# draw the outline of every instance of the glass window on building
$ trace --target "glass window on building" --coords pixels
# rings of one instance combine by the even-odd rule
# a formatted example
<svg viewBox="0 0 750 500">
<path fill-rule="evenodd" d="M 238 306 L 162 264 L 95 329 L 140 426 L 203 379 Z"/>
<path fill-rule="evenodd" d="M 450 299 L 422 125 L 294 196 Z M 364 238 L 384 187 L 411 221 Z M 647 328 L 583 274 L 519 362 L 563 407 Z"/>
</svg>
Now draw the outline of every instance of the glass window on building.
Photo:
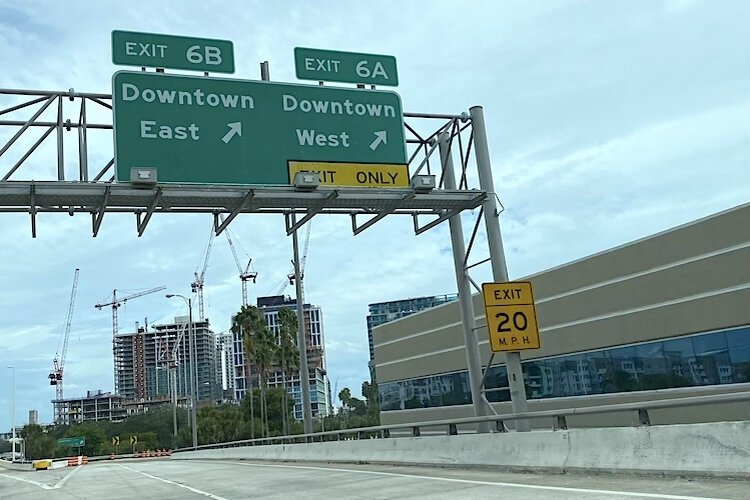
<svg viewBox="0 0 750 500">
<path fill-rule="evenodd" d="M 750 326 L 721 331 L 600 350 L 526 361 L 522 365 L 527 394 L 532 399 L 674 388 L 692 386 L 750 382 Z M 467 371 L 379 384 L 382 411 L 401 409 L 470 404 L 471 400 Z M 510 399 L 508 390 L 492 391 L 497 388 L 507 388 L 507 373 L 504 365 L 491 367 L 486 379 L 487 399 L 492 402 L 506 401 Z"/>
<path fill-rule="evenodd" d="M 669 387 L 680 387 L 698 385 L 702 384 L 701 379 L 695 376 L 695 365 L 696 367 L 695 353 L 691 338 L 677 338 L 668 340 L 662 342 L 666 365 L 665 373 L 670 379 Z"/>
<path fill-rule="evenodd" d="M 489 368 L 489 372 L 485 380 L 485 389 L 490 390 L 484 394 L 488 401 L 493 402 L 510 401 L 510 394 L 508 384 L 506 367 L 503 365 L 495 365 Z M 504 389 L 502 390 L 494 390 L 496 389 Z M 469 396 L 469 403 L 471 398 Z"/>
<path fill-rule="evenodd" d="M 726 336 L 732 370 L 732 380 L 736 383 L 750 382 L 750 328 L 742 328 L 727 332 Z"/>
<path fill-rule="evenodd" d="M 722 331 L 717 333 L 692 337 L 693 344 L 695 352 L 696 365 L 696 369 L 705 382 L 702 383 L 709 385 L 731 383 L 731 365 L 729 357 L 726 335 Z"/>
</svg>

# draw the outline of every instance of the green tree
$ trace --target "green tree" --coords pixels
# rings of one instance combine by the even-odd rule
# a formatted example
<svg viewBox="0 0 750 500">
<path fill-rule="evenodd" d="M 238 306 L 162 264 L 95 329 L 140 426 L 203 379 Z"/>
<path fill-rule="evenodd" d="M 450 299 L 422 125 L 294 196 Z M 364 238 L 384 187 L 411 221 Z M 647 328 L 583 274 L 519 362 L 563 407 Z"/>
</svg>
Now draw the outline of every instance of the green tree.
<svg viewBox="0 0 750 500">
<path fill-rule="evenodd" d="M 108 440 L 118 434 L 121 439 L 120 451 L 127 449 L 129 437 L 140 433 L 151 432 L 155 433 L 156 437 L 155 447 L 161 449 L 175 448 L 178 444 L 173 437 L 173 410 L 171 405 L 161 405 L 141 414 L 130 416 L 121 423 L 111 424 L 107 431 Z M 188 428 L 188 411 L 182 408 L 177 408 L 178 429 Z"/>
<path fill-rule="evenodd" d="M 294 402 L 289 398 L 286 390 L 282 388 L 272 388 L 267 391 L 269 435 L 285 435 L 287 432 L 284 426 L 284 422 L 288 422 L 293 419 L 293 414 Z"/>
<path fill-rule="evenodd" d="M 350 410 L 353 415 L 359 416 L 363 416 L 368 413 L 367 404 L 363 401 L 355 397 L 350 397 L 349 402 Z"/>
<path fill-rule="evenodd" d="M 246 373 L 246 385 L 250 393 L 253 388 L 252 366 L 258 365 L 259 369 L 261 392 L 262 394 L 260 400 L 261 421 L 265 423 L 265 392 L 264 383 L 266 375 L 265 370 L 273 358 L 273 348 L 269 344 L 271 336 L 262 312 L 256 306 L 242 306 L 239 312 L 232 316 L 232 322 L 231 331 L 242 335 L 244 355 L 248 369 Z M 252 396 L 249 400 L 251 415 L 251 432 L 254 438 L 254 399 Z"/>
<path fill-rule="evenodd" d="M 25 446 L 26 458 L 32 460 L 49 458 L 53 458 L 57 456 L 57 444 L 55 438 L 43 428 L 35 424 L 24 426 L 21 431 L 21 436 L 25 441 Z"/>
<path fill-rule="evenodd" d="M 347 387 L 345 387 L 339 392 L 338 397 L 342 403 L 344 410 L 350 407 L 351 399 L 352 397 L 350 389 Z"/>
<path fill-rule="evenodd" d="M 83 455 L 93 456 L 97 455 L 101 444 L 108 440 L 102 425 L 104 423 L 94 422 L 85 422 L 73 425 L 68 428 L 64 437 L 85 437 L 85 444 L 81 449 L 65 447 L 66 454 L 74 455 L 79 453 Z"/>
<path fill-rule="evenodd" d="M 362 394 L 366 400 L 367 408 L 367 413 L 373 424 L 371 425 L 380 425 L 380 402 L 378 386 L 375 382 L 369 382 L 365 381 L 362 385 Z"/>
<path fill-rule="evenodd" d="M 277 361 L 280 365 L 282 370 L 283 384 L 284 390 L 282 406 L 288 406 L 289 398 L 288 381 L 294 371 L 299 369 L 300 363 L 300 353 L 297 342 L 296 337 L 298 326 L 296 314 L 286 307 L 278 312 L 278 317 L 280 326 L 279 331 L 279 337 L 277 353 Z M 282 413 L 283 434 L 289 434 L 289 420 L 286 413 Z"/>
<path fill-rule="evenodd" d="M 217 407 L 204 407 L 199 410 L 198 415 L 198 440 L 199 444 L 206 444 L 244 439 L 245 423 L 241 409 L 233 405 L 225 405 Z"/>
</svg>

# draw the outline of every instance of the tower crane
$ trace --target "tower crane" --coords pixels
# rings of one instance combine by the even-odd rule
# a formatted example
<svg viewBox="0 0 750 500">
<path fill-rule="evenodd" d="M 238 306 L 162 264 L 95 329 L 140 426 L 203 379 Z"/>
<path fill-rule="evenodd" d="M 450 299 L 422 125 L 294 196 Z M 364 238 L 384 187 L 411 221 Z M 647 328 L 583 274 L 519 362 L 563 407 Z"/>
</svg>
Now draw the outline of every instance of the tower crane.
<svg viewBox="0 0 750 500">
<path fill-rule="evenodd" d="M 160 291 L 165 290 L 166 286 L 158 287 L 139 292 L 123 297 L 117 298 L 117 289 L 113 289 L 112 298 L 109 302 L 96 304 L 95 308 L 100 310 L 105 307 L 112 306 L 113 330 L 113 338 L 118 334 L 118 315 L 117 311 L 121 305 L 129 300 L 146 295 Z"/>
<path fill-rule="evenodd" d="M 205 320 L 204 298 L 203 291 L 205 276 L 207 269 L 210 255 L 215 235 L 214 229 L 212 227 L 203 262 L 203 266 L 199 275 L 197 270 L 194 272 L 195 280 L 191 285 L 192 292 L 198 294 L 199 314 L 199 320 Z"/>
<path fill-rule="evenodd" d="M 79 270 L 77 267 L 75 271 L 65 323 L 53 362 L 53 369 L 49 375 L 50 385 L 56 386 L 56 394 L 54 408 L 55 422 L 60 423 L 63 419 L 62 411 L 63 387 L 63 372 L 67 351 L 70 331 L 74 309 L 79 275 Z"/>
<path fill-rule="evenodd" d="M 309 244 L 310 231 L 311 227 L 311 223 L 307 222 L 304 245 L 300 260 L 300 277 L 303 279 Z M 294 270 L 295 266 L 293 261 L 292 261 L 289 272 L 287 274 L 287 279 L 282 282 L 274 295 L 281 295 L 288 285 L 293 285 L 295 275 Z"/>
<path fill-rule="evenodd" d="M 256 283 L 258 273 L 254 271 L 249 271 L 252 263 L 252 258 L 249 258 L 247 265 L 243 269 L 233 242 L 228 228 L 224 231 L 236 265 L 239 273 L 239 277 L 242 284 L 242 306 L 247 306 L 248 301 L 247 298 L 247 283 L 250 279 L 254 283 Z M 219 215 L 222 223 L 224 222 L 223 215 Z"/>
</svg>

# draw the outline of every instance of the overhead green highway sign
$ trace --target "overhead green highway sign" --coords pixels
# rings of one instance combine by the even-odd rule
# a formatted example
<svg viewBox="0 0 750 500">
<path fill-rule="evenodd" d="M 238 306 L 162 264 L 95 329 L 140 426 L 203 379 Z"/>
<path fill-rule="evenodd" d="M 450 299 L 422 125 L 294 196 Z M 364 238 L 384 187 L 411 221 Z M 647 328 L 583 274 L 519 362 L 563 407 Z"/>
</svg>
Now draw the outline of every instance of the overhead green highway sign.
<svg viewBox="0 0 750 500">
<path fill-rule="evenodd" d="M 398 86 L 398 80 L 396 60 L 394 56 L 346 52 L 296 47 L 294 50 L 296 75 L 298 79 L 309 80 L 371 84 L 375 85 Z"/>
<path fill-rule="evenodd" d="M 123 65 L 165 68 L 224 73 L 234 73 L 234 66 L 233 45 L 231 41 L 157 34 L 114 30 L 112 34 L 112 59 L 114 64 Z"/>
<path fill-rule="evenodd" d="M 117 72 L 113 78 L 113 101 L 116 177 L 118 181 L 129 182 L 131 169 L 156 169 L 159 183 L 242 184 L 289 185 L 288 161 L 317 161 L 363 163 L 406 164 L 406 156 L 402 111 L 399 95 L 390 92 L 211 78 L 179 76 L 140 72 Z"/>
</svg>

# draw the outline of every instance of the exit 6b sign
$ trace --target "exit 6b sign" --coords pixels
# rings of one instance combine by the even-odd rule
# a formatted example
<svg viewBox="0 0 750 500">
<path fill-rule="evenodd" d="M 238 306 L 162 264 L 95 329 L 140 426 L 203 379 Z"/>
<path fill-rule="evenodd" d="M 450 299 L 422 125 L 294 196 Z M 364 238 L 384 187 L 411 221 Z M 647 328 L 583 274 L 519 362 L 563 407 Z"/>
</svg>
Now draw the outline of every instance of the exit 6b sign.
<svg viewBox="0 0 750 500">
<path fill-rule="evenodd" d="M 488 332 L 491 350 L 494 352 L 511 351 L 540 348 L 540 340 L 532 289 L 530 282 L 508 282 L 504 283 L 484 283 L 482 288 L 484 298 Z"/>
</svg>

